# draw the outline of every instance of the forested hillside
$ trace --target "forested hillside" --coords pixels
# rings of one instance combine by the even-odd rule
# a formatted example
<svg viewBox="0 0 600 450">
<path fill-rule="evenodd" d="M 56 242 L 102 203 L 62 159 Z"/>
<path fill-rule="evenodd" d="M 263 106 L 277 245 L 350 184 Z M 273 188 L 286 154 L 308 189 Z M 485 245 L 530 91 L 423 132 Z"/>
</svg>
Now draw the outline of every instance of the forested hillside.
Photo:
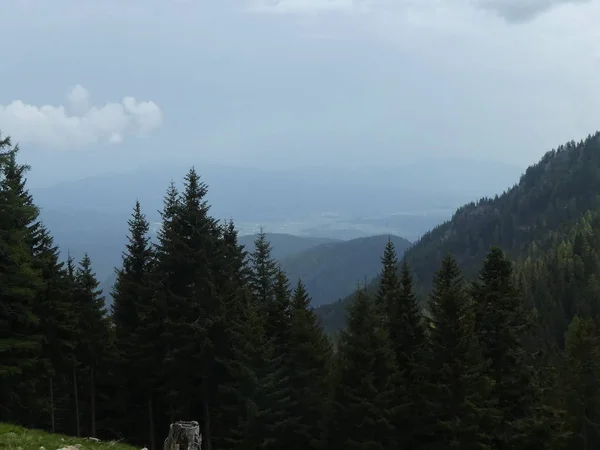
<svg viewBox="0 0 600 450">
<path fill-rule="evenodd" d="M 600 446 L 600 339 L 599 326 L 600 212 L 576 180 L 570 192 L 575 204 L 554 201 L 554 190 L 543 182 L 550 178 L 566 197 L 563 178 L 551 177 L 554 158 L 576 162 L 595 138 L 549 155 L 541 167 L 540 185 L 530 184 L 538 214 L 526 230 L 500 227 L 496 237 L 482 237 L 475 257 L 457 244 L 461 236 L 447 223 L 424 238 L 401 264 L 391 239 L 382 250 L 381 274 L 370 292 L 359 287 L 349 306 L 347 327 L 331 342 L 318 322 L 303 282 L 292 286 L 273 258 L 267 236 L 260 234 L 248 259 L 233 223 L 215 221 L 206 200 L 207 188 L 193 168 L 185 176 L 183 190 L 167 187 L 157 243 L 149 242 L 149 225 L 140 203 L 136 203 L 128 225 L 128 240 L 115 286 L 113 309 L 107 312 L 89 257 L 62 264 L 50 231 L 39 221 L 39 211 L 26 186 L 27 167 L 18 162 L 20 155 L 7 138 L 0 140 L 0 421 L 72 435 L 115 439 L 158 450 L 172 421 L 193 418 L 202 424 L 204 448 L 232 450 L 387 449 L 592 449 Z M 496 200 L 486 200 L 461 210 L 488 211 L 482 204 L 502 205 L 520 186 Z M 430 293 L 419 302 L 410 260 L 420 272 L 419 281 Z M 509 252 L 488 244 L 502 237 Z M 418 248 L 439 264 L 416 258 Z M 431 239 L 443 232 L 437 251 Z M 541 207 L 542 191 L 552 208 Z M 519 206 L 517 217 L 527 217 L 526 208 Z M 515 236 L 530 236 L 529 242 L 516 242 Z M 534 176 L 540 165 L 531 168 L 524 177 Z M 494 235 L 495 226 L 479 230 Z M 529 197 L 525 190 L 515 201 Z M 509 255 L 519 253 L 516 265 Z M 459 229 L 476 231 L 472 224 Z"/>
<path fill-rule="evenodd" d="M 550 235 L 565 235 L 575 223 L 589 212 L 600 209 L 600 134 L 596 133 L 577 143 L 572 141 L 549 152 L 536 164 L 529 167 L 518 183 L 500 195 L 493 198 L 485 198 L 459 208 L 450 220 L 427 233 L 406 251 L 405 258 L 413 270 L 418 288 L 424 299 L 430 289 L 433 275 L 445 255 L 452 253 L 468 279 L 473 277 L 490 247 L 496 245 L 501 247 L 513 258 L 519 259 L 526 256 L 532 243 L 547 249 Z M 345 310 L 350 298 L 327 306 L 317 311 L 328 330 L 335 331 L 345 324 Z M 378 280 L 372 280 L 370 287 L 371 292 L 376 288 Z"/>
<path fill-rule="evenodd" d="M 381 250 L 389 239 L 393 242 L 399 254 L 402 255 L 411 242 L 401 237 L 385 235 L 377 235 L 368 237 L 318 245 L 299 253 L 291 255 L 280 260 L 281 267 L 292 283 L 302 280 L 311 296 L 313 306 L 318 306 L 347 296 L 355 290 L 357 286 L 371 280 L 380 271 L 380 262 Z"/>
</svg>

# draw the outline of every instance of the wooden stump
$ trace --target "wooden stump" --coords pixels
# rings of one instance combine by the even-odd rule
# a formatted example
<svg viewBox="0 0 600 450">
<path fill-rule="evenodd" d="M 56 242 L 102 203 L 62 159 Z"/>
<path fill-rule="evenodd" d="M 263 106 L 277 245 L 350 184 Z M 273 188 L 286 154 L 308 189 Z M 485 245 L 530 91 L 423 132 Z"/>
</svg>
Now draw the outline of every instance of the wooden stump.
<svg viewBox="0 0 600 450">
<path fill-rule="evenodd" d="M 169 433 L 164 442 L 164 450 L 201 450 L 202 438 L 200 434 L 199 425 L 197 421 L 179 421 L 170 425 Z"/>
</svg>

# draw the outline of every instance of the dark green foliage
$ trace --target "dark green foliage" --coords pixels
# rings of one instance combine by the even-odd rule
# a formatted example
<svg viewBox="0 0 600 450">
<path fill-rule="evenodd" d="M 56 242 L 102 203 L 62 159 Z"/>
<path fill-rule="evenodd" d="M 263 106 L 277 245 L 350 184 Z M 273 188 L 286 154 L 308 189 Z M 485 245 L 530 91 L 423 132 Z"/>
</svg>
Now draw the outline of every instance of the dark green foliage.
<svg viewBox="0 0 600 450">
<path fill-rule="evenodd" d="M 423 351 L 424 337 L 424 331 L 421 321 L 421 316 L 413 290 L 411 273 L 406 263 L 403 264 L 400 276 L 398 276 L 398 261 L 393 243 L 388 240 L 382 259 L 382 274 L 376 301 L 385 318 L 385 325 L 389 333 L 391 344 L 396 362 L 395 389 L 394 395 L 396 404 L 394 422 L 397 432 L 397 441 L 399 446 L 412 448 L 418 445 L 418 435 L 422 419 L 425 413 L 421 399 L 423 387 L 419 372 L 420 359 Z"/>
<path fill-rule="evenodd" d="M 291 435 L 290 440 L 296 448 L 313 449 L 320 449 L 326 447 L 327 429 L 326 417 L 329 388 L 330 364 L 332 355 L 330 342 L 319 325 L 316 315 L 310 306 L 311 302 L 303 283 L 299 281 L 292 295 L 289 345 L 287 357 L 290 364 L 290 374 L 289 383 L 295 403 L 292 409 L 292 414 L 296 419 L 294 426 L 290 431 Z"/>
<path fill-rule="evenodd" d="M 79 340 L 76 350 L 76 357 L 81 372 L 85 377 L 85 382 L 79 385 L 85 387 L 86 403 L 88 413 L 89 425 L 86 429 L 89 435 L 95 437 L 97 433 L 97 387 L 98 377 L 109 354 L 109 349 L 111 345 L 111 333 L 102 291 L 98 289 L 99 284 L 93 271 L 90 258 L 85 254 L 75 272 L 74 288 L 73 295 L 78 317 Z"/>
<path fill-rule="evenodd" d="M 337 357 L 333 402 L 333 413 L 330 432 L 330 449 L 385 449 L 394 448 L 396 433 L 393 423 L 394 415 L 394 379 L 396 368 L 394 356 L 387 329 L 383 326 L 383 319 L 373 300 L 363 290 L 358 290 L 353 304 L 349 312 L 348 328 L 341 333 Z"/>
<path fill-rule="evenodd" d="M 148 224 L 137 203 L 129 227 L 129 239 L 115 285 L 113 314 L 109 317 L 88 256 L 76 267 L 70 255 L 63 265 L 49 230 L 38 220 L 38 211 L 24 184 L 27 167 L 16 163 L 17 149 L 6 139 L 0 139 L 0 419 L 72 434 L 121 439 L 156 449 L 174 420 L 191 419 L 201 422 L 205 450 L 348 449 L 591 449 L 600 446 L 599 332 L 600 302 L 600 204 L 598 200 L 598 135 L 548 154 L 541 163 L 529 169 L 518 186 L 499 197 L 461 208 L 452 220 L 423 237 L 400 264 L 391 241 L 382 256 L 382 276 L 368 290 L 357 291 L 350 309 L 348 325 L 332 348 L 310 306 L 309 290 L 300 282 L 292 293 L 287 278 L 275 262 L 265 233 L 259 234 L 249 260 L 232 222 L 220 223 L 209 215 L 207 188 L 193 169 L 187 174 L 181 194 L 172 184 L 166 194 L 157 245 L 148 243 Z M 420 314 L 417 298 L 431 289 L 428 309 Z"/>
<path fill-rule="evenodd" d="M 572 434 L 569 440 L 568 449 L 596 449 L 600 444 L 600 381 L 598 377 L 600 373 L 600 343 L 597 326 L 591 318 L 581 318 L 575 315 L 566 333 L 565 362 L 562 378 L 565 406 L 569 414 L 569 420 L 568 427 Z"/>
<path fill-rule="evenodd" d="M 327 304 L 340 298 L 345 297 L 354 290 L 357 282 L 362 283 L 366 280 L 370 280 L 378 274 L 380 267 L 381 249 L 387 241 L 391 241 L 399 255 L 403 255 L 404 251 L 409 247 L 410 242 L 402 237 L 385 235 L 377 235 L 338 242 L 324 243 L 278 260 L 293 285 L 301 279 L 313 297 L 313 303 L 315 307 Z"/>
<path fill-rule="evenodd" d="M 10 139 L 3 139 L 0 143 L 0 150 L 3 154 L 0 160 L 0 421 L 15 416 L 32 420 L 30 407 L 37 402 L 35 393 L 40 387 L 40 378 L 27 375 L 34 372 L 39 375 L 45 366 L 45 362 L 42 358 L 43 338 L 39 317 L 35 315 L 35 299 L 43 283 L 40 271 L 36 266 L 33 256 L 33 237 L 32 228 L 35 227 L 38 211 L 25 187 L 25 174 L 29 167 L 17 163 L 16 159 L 18 147 L 10 147 Z"/>
<path fill-rule="evenodd" d="M 158 376 L 163 355 L 156 352 L 154 341 L 161 331 L 160 313 L 154 299 L 151 282 L 154 265 L 154 250 L 149 241 L 149 224 L 142 212 L 140 203 L 136 202 L 132 216 L 128 222 L 129 228 L 128 242 L 123 258 L 122 267 L 117 271 L 117 277 L 113 292 L 113 304 L 112 319 L 115 326 L 116 347 L 118 360 L 119 378 L 129 382 L 120 384 L 119 397 L 120 414 L 129 421 L 130 439 L 140 442 L 147 442 L 150 448 L 155 449 L 156 431 L 154 427 L 154 391 L 158 389 L 161 380 Z M 146 411 L 147 421 L 141 421 L 139 417 L 130 417 L 125 413 L 133 404 L 137 409 Z"/>
<path fill-rule="evenodd" d="M 524 343 L 528 335 L 530 322 L 522 301 L 517 291 L 513 275 L 512 263 L 500 248 L 492 248 L 485 260 L 477 281 L 473 284 L 472 293 L 475 308 L 476 328 L 475 333 L 482 349 L 482 355 L 489 363 L 487 373 L 494 382 L 493 394 L 499 414 L 499 422 L 495 437 L 495 448 L 524 448 L 524 439 L 529 439 L 523 433 L 535 416 L 539 400 L 532 359 L 527 352 Z"/>
<path fill-rule="evenodd" d="M 486 367 L 475 331 L 475 321 L 472 307 L 465 289 L 463 278 L 455 260 L 447 255 L 435 277 L 429 305 L 428 347 L 426 351 L 426 361 L 428 389 L 425 393 L 428 416 L 426 420 L 429 440 L 426 449 L 491 449 L 490 422 L 492 415 L 490 394 L 493 383 L 486 375 Z"/>
</svg>

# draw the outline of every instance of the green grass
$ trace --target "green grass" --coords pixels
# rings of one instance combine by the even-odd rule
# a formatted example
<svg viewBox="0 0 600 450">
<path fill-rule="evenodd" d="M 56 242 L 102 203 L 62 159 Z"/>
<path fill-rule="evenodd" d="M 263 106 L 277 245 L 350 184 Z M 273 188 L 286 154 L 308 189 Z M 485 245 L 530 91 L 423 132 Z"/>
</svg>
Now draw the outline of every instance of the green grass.
<svg viewBox="0 0 600 450">
<path fill-rule="evenodd" d="M 56 450 L 64 447 L 73 446 L 78 450 L 140 450 L 133 447 L 119 443 L 111 442 L 101 442 L 97 443 L 84 438 L 80 439 L 68 436 L 48 433 L 43 431 L 26 429 L 18 426 L 0 423 L 0 450 L 40 450 L 40 446 L 47 450 Z"/>
</svg>

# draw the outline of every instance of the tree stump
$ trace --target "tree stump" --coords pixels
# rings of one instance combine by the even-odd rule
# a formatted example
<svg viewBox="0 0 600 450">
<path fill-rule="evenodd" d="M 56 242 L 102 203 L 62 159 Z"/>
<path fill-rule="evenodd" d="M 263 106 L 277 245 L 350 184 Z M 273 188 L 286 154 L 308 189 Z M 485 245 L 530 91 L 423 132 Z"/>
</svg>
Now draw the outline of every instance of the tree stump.
<svg viewBox="0 0 600 450">
<path fill-rule="evenodd" d="M 202 439 L 200 432 L 198 421 L 179 421 L 170 425 L 169 433 L 164 442 L 164 450 L 201 450 Z"/>
</svg>

